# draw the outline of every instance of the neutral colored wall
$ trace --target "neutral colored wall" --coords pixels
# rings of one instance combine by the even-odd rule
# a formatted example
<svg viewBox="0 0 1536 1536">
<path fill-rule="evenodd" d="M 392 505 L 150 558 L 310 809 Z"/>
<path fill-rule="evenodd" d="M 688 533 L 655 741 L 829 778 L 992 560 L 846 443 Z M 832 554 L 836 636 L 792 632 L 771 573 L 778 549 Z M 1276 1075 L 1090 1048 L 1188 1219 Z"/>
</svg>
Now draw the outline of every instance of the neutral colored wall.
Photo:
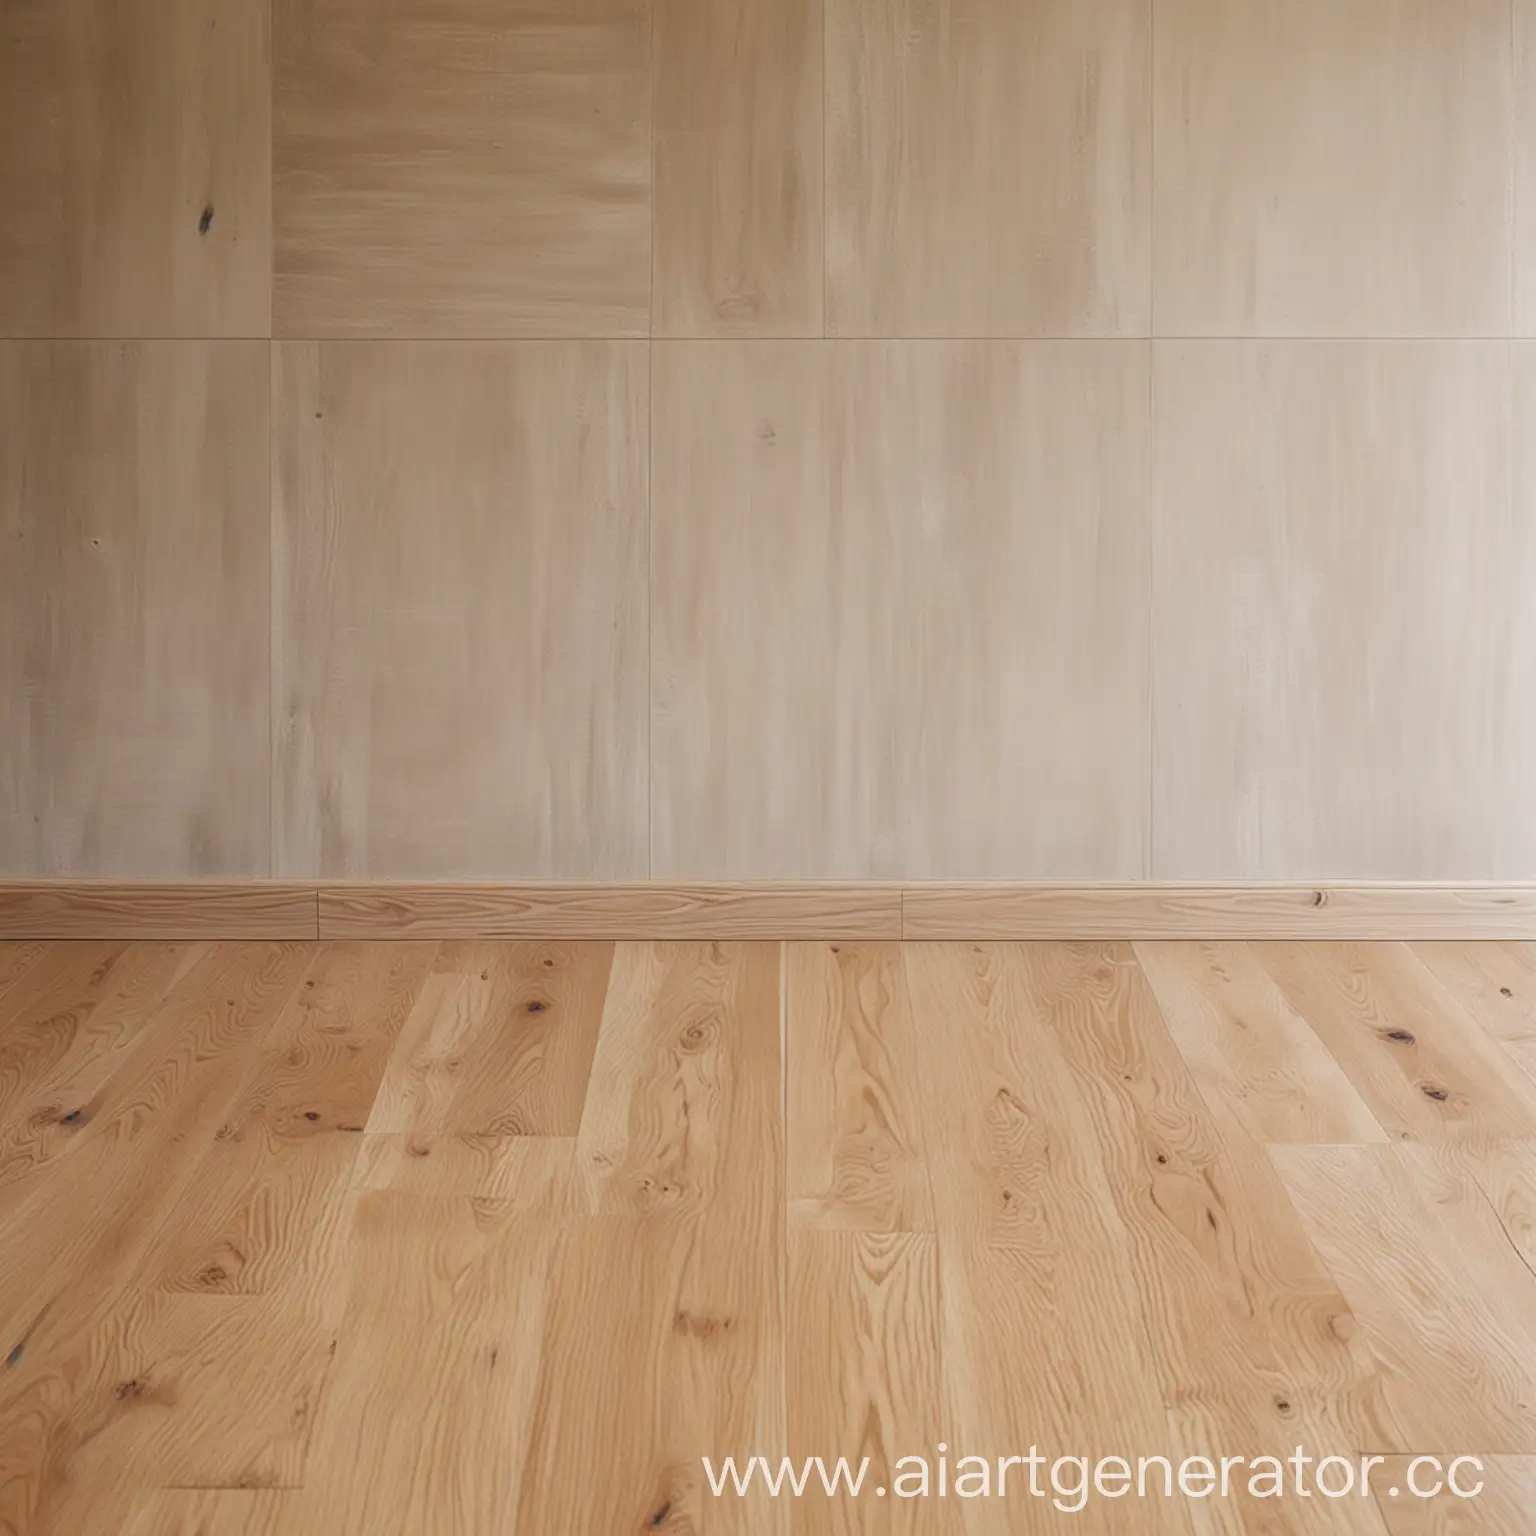
<svg viewBox="0 0 1536 1536">
<path fill-rule="evenodd" d="M 1536 0 L 270 0 L 9 0 L 0 39 L 0 866 L 3 876 L 1536 878 Z"/>
</svg>

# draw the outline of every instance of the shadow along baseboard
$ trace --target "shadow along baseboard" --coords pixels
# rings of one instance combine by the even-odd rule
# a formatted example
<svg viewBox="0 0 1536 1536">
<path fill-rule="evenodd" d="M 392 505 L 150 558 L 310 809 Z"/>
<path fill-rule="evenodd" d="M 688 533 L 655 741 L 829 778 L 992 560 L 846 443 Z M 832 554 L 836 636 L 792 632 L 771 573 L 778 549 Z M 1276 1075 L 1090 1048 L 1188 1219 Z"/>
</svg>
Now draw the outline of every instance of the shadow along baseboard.
<svg viewBox="0 0 1536 1536">
<path fill-rule="evenodd" d="M 1371 883 L 1052 884 L 1036 883 L 675 883 L 651 882 L 539 883 L 160 883 L 43 881 L 0 884 L 0 939 L 354 939 L 461 938 L 964 940 L 1179 939 L 1536 939 L 1536 885 Z"/>
</svg>

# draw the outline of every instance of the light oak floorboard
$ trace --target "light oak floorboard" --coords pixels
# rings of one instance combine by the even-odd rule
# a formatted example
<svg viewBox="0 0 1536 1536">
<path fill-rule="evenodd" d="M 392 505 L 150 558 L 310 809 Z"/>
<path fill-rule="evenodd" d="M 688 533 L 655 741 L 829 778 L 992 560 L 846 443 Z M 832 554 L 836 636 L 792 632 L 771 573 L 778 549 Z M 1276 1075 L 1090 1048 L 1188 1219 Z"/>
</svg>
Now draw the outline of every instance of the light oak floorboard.
<svg viewBox="0 0 1536 1536">
<path fill-rule="evenodd" d="M 0 1337 L 9 1340 L 8 1367 L 0 1380 L 0 1527 L 51 1529 L 72 1495 L 67 1469 L 80 1436 L 76 1414 L 90 1402 L 58 1387 L 87 1377 L 102 1354 L 102 1331 L 120 1318 L 119 1301 L 157 1230 L 189 1187 L 226 1110 L 260 1060 L 260 1048 L 302 980 L 312 956 L 299 945 L 220 945 L 188 972 L 123 1065 L 82 1109 L 82 1143 L 43 1177 L 28 1180 L 25 1198 L 0 1217 Z"/>
<path fill-rule="evenodd" d="M 1536 1426 L 1536 1144 L 1518 1046 L 1525 949 L 1375 944 L 633 941 L 430 939 L 402 942 L 64 944 L 0 954 L 0 1082 L 8 1086 L 0 1192 L 0 1531 L 7 1536 L 549 1536 L 553 1532 L 697 1531 L 704 1536 L 994 1536 L 1067 1528 L 1129 1536 L 1528 1536 Z M 1026 1456 L 1289 1456 L 1299 1444 L 1310 1457 L 1380 1455 L 1371 1497 L 1258 1499 L 1092 1498 L 1077 1516 L 1032 1493 Z M 826 1496 L 813 1466 L 803 1495 L 711 1495 L 702 1458 L 867 1460 L 863 1497 Z M 1383 1490 L 1414 1455 L 1478 1455 L 1488 1466 L 1483 1501 L 1393 1501 Z M 897 1498 L 916 1476 L 911 1456 L 928 1458 L 930 1497 Z"/>
<path fill-rule="evenodd" d="M 516 1528 L 520 1536 L 557 1530 L 676 1528 L 787 1534 L 789 1505 L 758 1490 L 746 1498 L 713 1500 L 703 1480 L 702 1455 L 784 1455 L 784 1222 L 780 1058 L 780 957 L 776 945 L 620 945 L 587 1105 L 577 1143 L 580 1195 L 590 1215 L 568 1225 L 554 1260 L 535 1423 Z M 595 1401 L 580 1383 L 614 1360 L 624 1363 Z M 609 1472 L 595 1481 L 585 1471 L 598 1456 Z"/>
<path fill-rule="evenodd" d="M 575 1137 L 580 1123 L 613 961 L 613 946 L 601 943 L 445 946 L 444 965 L 490 990 L 481 1030 L 465 1045 L 457 1086 L 442 1128 L 456 1134 Z"/>
<path fill-rule="evenodd" d="M 29 971 L 49 956 L 54 947 L 43 940 L 34 939 L 25 941 L 0 942 L 0 1005 L 11 988 L 24 978 Z"/>
<path fill-rule="evenodd" d="M 1270 1150 L 1289 1194 L 1347 1299 L 1379 1368 L 1378 1384 L 1401 1442 L 1362 1447 L 1380 1451 L 1475 1445 L 1489 1452 L 1526 1454 L 1536 1447 L 1536 1274 L 1522 1262 L 1475 1183 L 1428 1148 L 1409 1146 L 1329 1148 L 1275 1147 Z"/>
<path fill-rule="evenodd" d="M 445 1524 L 467 1531 L 506 1531 L 518 1502 L 520 1473 L 529 1430 L 553 1227 L 549 1215 L 493 1199 L 384 1190 L 360 1193 L 350 1205 L 351 1284 L 324 1401 L 310 1446 L 310 1472 L 293 1512 L 293 1529 L 308 1536 L 407 1536 Z"/>
<path fill-rule="evenodd" d="M 825 1229 L 884 1233 L 934 1230 L 933 1203 L 916 1111 L 922 1088 L 900 945 L 787 945 L 785 970 L 787 1199 L 792 1222 Z"/>
<path fill-rule="evenodd" d="M 206 945 L 134 945 L 117 955 L 103 978 L 101 966 L 91 972 L 91 992 L 45 999 L 0 1031 L 0 1212 L 21 1194 L 33 1173 L 81 1142 L 89 1122 L 87 1108 L 132 1054 L 181 977 L 204 957 Z"/>
<path fill-rule="evenodd" d="M 1081 1139 L 1099 1150 L 1110 1200 L 1134 1255 L 1128 1264 L 1166 1406 L 1170 1439 L 1181 1456 L 1216 1443 L 1237 1454 L 1262 1455 L 1291 1440 L 1307 1443 L 1317 1456 L 1346 1453 L 1386 1432 L 1374 1388 L 1374 1361 L 1352 1341 L 1354 1326 L 1347 1300 L 1313 1249 L 1263 1151 L 1233 1116 L 1208 1108 L 1160 1020 L 1150 987 L 1127 946 L 1031 945 L 1007 952 L 1030 1013 L 1059 1049 L 1078 1093 Z M 1374 1513 L 1343 1509 L 1297 1528 L 1377 1532 Z M 1244 1528 L 1262 1529 L 1269 1515 L 1265 1501 L 1238 1496 L 1231 1507 Z"/>
<path fill-rule="evenodd" d="M 484 1135 L 430 1135 L 413 1132 L 366 1134 L 353 1173 L 353 1188 L 368 1190 L 391 1189 L 420 1194 L 474 1196 L 548 1212 L 564 1212 L 569 1204 L 575 1156 L 575 1138 Z"/>
<path fill-rule="evenodd" d="M 1391 1138 L 1433 1143 L 1536 1134 L 1536 1092 L 1498 1041 L 1483 1032 L 1405 945 L 1381 944 L 1260 944 L 1254 949 L 1271 976 L 1331 1051 Z"/>
<path fill-rule="evenodd" d="M 1414 952 L 1486 1033 L 1498 1039 L 1531 1076 L 1536 1077 L 1536 945 L 1525 943 L 1458 943 L 1442 941 L 1415 943 Z"/>
<path fill-rule="evenodd" d="M 348 1187 L 368 1114 L 389 1056 L 437 952 L 434 944 L 393 945 L 342 944 L 321 947 L 299 991 L 273 1029 L 250 1083 L 227 1112 L 195 1175 L 194 1185 L 158 1234 L 136 1278 L 148 1288 L 195 1294 L 246 1295 L 312 1286 L 327 1277 L 342 1192 Z"/>
<path fill-rule="evenodd" d="M 283 1491 L 253 1490 L 160 1489 L 140 1495 L 122 1536 L 286 1536 L 293 1530 L 292 1519 L 296 1497 Z"/>
<path fill-rule="evenodd" d="M 841 1455 L 856 1472 L 861 1466 L 869 1488 L 885 1488 L 888 1496 L 812 1498 L 791 1509 L 792 1536 L 947 1536 L 965 1529 L 960 1504 L 937 1500 L 903 1500 L 889 1496 L 901 1471 L 898 1446 L 926 1447 L 926 1455 L 945 1440 L 941 1411 L 939 1266 L 936 1241 L 931 1234 L 854 1231 L 792 1230 L 789 1235 L 786 1383 L 789 1455 L 794 1459 L 821 1456 L 828 1465 Z"/>
<path fill-rule="evenodd" d="M 934 1186 L 941 1281 L 940 1335 L 945 1377 L 942 1416 L 950 1444 L 993 1447 L 1070 1444 L 1089 1457 L 1113 1454 L 1114 1442 L 1159 1445 L 1169 1438 L 1164 1406 L 1133 1276 L 1135 1246 L 1113 1197 L 1106 1168 L 1066 1062 L 1032 1007 L 1020 953 L 1005 946 L 913 945 L 904 952 L 925 1091 L 921 1106 Z M 1107 1504 L 1100 1513 L 1104 1531 L 1191 1531 L 1186 1509 L 1153 1503 L 1134 1509 Z M 1006 1504 L 982 1509 L 980 1530 L 1007 1530 Z"/>
<path fill-rule="evenodd" d="M 1341 1067 L 1249 949 L 1241 943 L 1138 943 L 1135 952 L 1158 1000 L 1165 1023 L 1192 1070 L 1203 1094 L 1234 1117 L 1252 1139 L 1260 1142 L 1339 1143 L 1383 1141 L 1387 1137 Z"/>
<path fill-rule="evenodd" d="M 1457 1469 L 1456 1478 L 1461 1489 L 1483 1484 L 1482 1492 L 1474 1499 L 1457 1498 L 1448 1489 L 1424 1501 L 1411 1495 L 1409 1472 L 1413 1458 L 1391 1458 L 1375 1473 L 1378 1500 L 1390 1536 L 1536 1536 L 1536 1457 L 1495 1457 L 1480 1456 L 1481 1470 L 1470 1466 Z M 1444 1478 L 1431 1467 L 1422 1466 L 1415 1473 L 1417 1486 L 1429 1490 Z M 1394 1486 L 1400 1491 L 1396 1499 L 1389 1494 Z"/>
<path fill-rule="evenodd" d="M 12 1106 L 34 1086 L 36 1075 L 60 1042 L 87 1020 L 96 1003 L 108 991 L 114 970 L 130 951 L 126 944 L 74 943 L 48 945 L 41 959 L 21 972 L 0 999 L 0 1124 L 11 1119 Z"/>
</svg>

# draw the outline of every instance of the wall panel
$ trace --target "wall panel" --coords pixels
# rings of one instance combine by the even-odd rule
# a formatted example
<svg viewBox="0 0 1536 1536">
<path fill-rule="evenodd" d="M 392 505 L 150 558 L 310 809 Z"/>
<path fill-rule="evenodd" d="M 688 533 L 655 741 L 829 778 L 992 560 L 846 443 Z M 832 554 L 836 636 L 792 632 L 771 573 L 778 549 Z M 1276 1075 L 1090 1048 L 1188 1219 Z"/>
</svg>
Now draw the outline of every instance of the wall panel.
<svg viewBox="0 0 1536 1536">
<path fill-rule="evenodd" d="M 656 7 L 654 45 L 654 330 L 660 336 L 819 336 L 822 332 L 822 0 L 668 0 Z"/>
<path fill-rule="evenodd" d="M 1536 629 L 1527 615 L 1536 574 L 1536 517 L 1511 499 L 1511 364 L 1508 343 L 1158 343 L 1155 350 L 1158 429 L 1154 656 L 1154 872 L 1159 878 L 1502 878 L 1536 869 L 1536 732 L 1528 709 L 1536 684 Z"/>
<path fill-rule="evenodd" d="M 1351 882 L 1536 880 L 1536 602 L 1536 0 L 45 0 L 10 0 L 0 44 L 0 879 L 517 882 L 954 881 L 1015 909 L 983 882 L 1285 881 L 1304 894 Z"/>
<path fill-rule="evenodd" d="M 498 874 L 614 878 L 646 873 L 646 357 L 643 345 L 612 343 L 280 344 L 274 374 L 275 487 L 274 748 L 276 755 L 275 842 L 278 871 L 330 877 L 491 878 Z"/>
<path fill-rule="evenodd" d="M 1513 23 L 1512 40 L 1513 50 L 1514 262 L 1513 269 L 1514 305 L 1514 334 L 1521 337 L 1536 337 L 1536 0 L 1511 0 Z"/>
<path fill-rule="evenodd" d="M 1159 0 L 1156 43 L 1156 175 L 1155 318 L 1159 336 L 1491 336 L 1508 334 L 1510 322 L 1510 0 Z"/>
<path fill-rule="evenodd" d="M 0 343 L 0 749 L 0 871 L 13 876 L 258 877 L 268 873 L 268 364 L 266 344 L 241 342 L 123 343 Z"/>
<path fill-rule="evenodd" d="M 649 0 L 384 0 L 275 0 L 275 326 L 287 337 L 379 337 L 636 336 L 646 334 L 649 303 Z"/>
<path fill-rule="evenodd" d="M 1150 0 L 827 0 L 827 261 L 830 334 L 847 336 L 1145 336 L 1149 327 L 1150 144 Z"/>
<path fill-rule="evenodd" d="M 0 35 L 0 336 L 73 337 L 264 336 L 270 334 L 270 59 L 267 0 L 6 0 Z"/>
<path fill-rule="evenodd" d="M 933 343 L 667 345 L 656 347 L 654 426 L 654 874 L 659 878 L 1050 876 L 1133 877 L 1146 872 L 1148 351 L 1145 345 Z"/>
</svg>

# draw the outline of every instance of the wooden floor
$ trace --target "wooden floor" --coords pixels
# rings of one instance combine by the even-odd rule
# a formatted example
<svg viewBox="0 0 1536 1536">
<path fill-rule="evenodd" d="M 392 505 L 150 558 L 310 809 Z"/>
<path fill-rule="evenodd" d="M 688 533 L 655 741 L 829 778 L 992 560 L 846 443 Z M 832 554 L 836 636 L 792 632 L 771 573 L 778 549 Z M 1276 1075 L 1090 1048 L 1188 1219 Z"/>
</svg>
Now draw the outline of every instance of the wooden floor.
<svg viewBox="0 0 1536 1536">
<path fill-rule="evenodd" d="M 0 959 L 0 1531 L 232 1536 L 1003 1531 L 1505 1533 L 1536 1531 L 1536 947 L 1516 944 L 449 944 L 10 944 Z M 1480 1501 L 1098 1502 L 1072 1517 L 1039 1500 L 712 1498 L 700 1457 L 868 1455 L 880 1483 L 898 1455 L 934 1455 L 1192 1455 L 1469 1454 L 1485 1458 L 1488 1491 Z"/>
</svg>

